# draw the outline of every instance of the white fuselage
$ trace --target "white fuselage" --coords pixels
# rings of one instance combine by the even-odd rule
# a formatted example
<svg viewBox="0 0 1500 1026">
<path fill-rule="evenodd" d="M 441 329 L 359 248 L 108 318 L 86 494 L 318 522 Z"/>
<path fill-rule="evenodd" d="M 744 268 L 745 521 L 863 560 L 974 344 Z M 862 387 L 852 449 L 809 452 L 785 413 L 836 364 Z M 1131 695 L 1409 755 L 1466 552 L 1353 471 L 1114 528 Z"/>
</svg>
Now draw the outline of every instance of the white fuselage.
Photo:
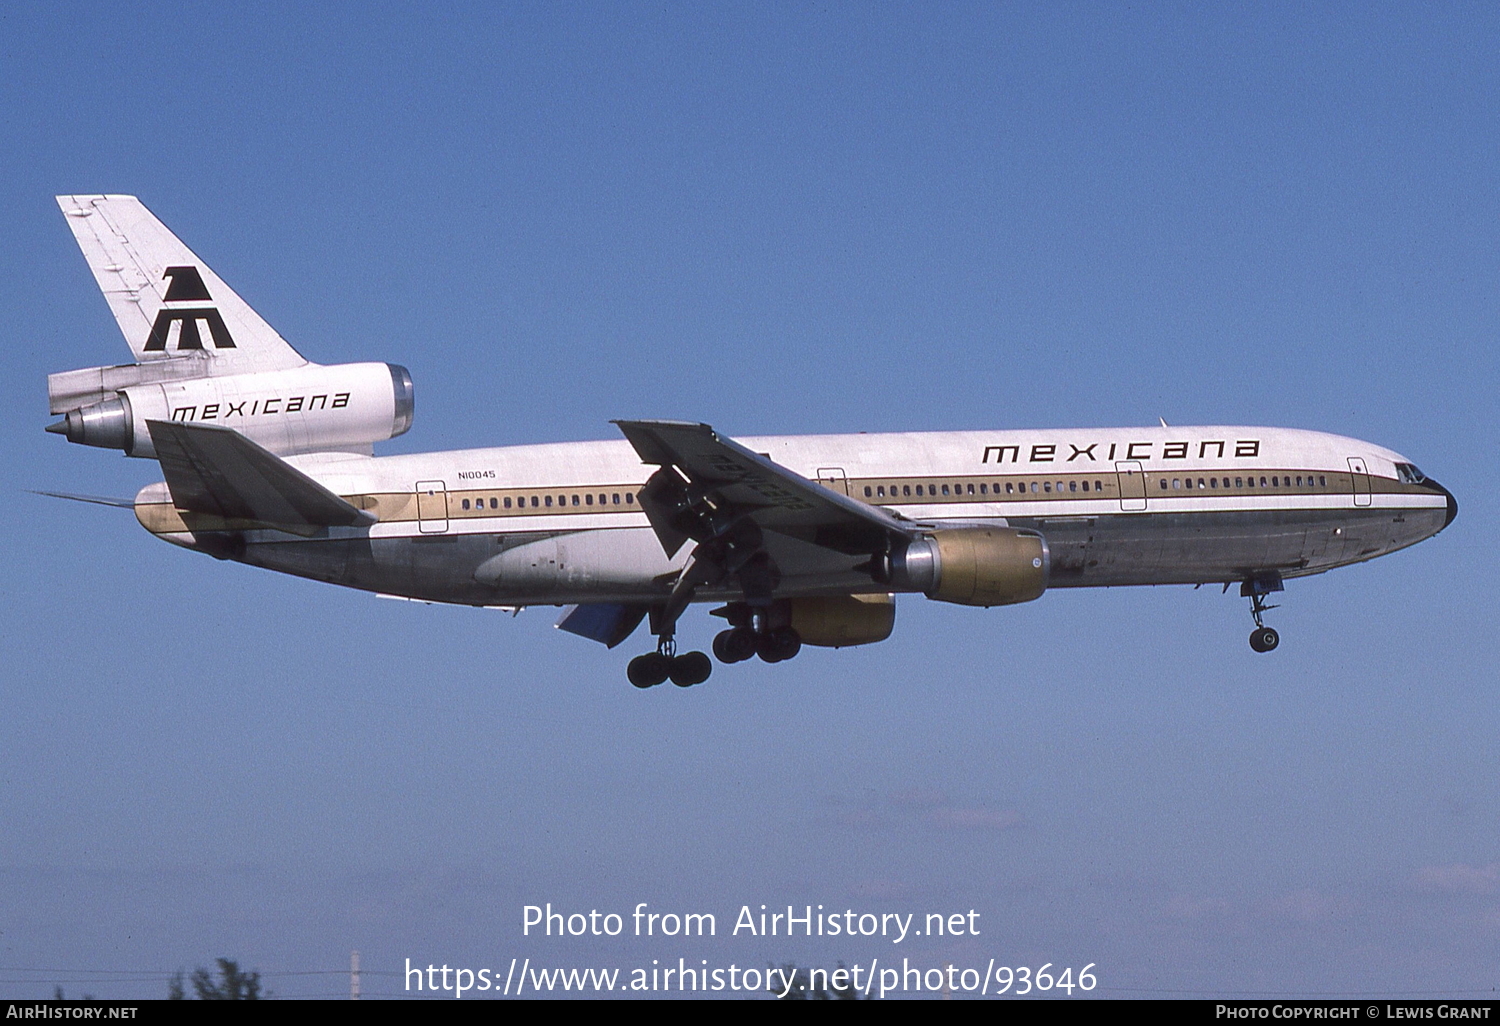
<svg viewBox="0 0 1500 1026">
<path fill-rule="evenodd" d="M 740 443 L 805 477 L 934 529 L 969 524 L 1001 524 L 1038 531 L 1051 549 L 1051 587 L 1243 581 L 1259 575 L 1300 576 L 1371 558 L 1428 538 L 1451 520 L 1452 496 L 1400 469 L 1411 464 L 1395 452 L 1356 439 L 1302 430 L 1225 426 L 792 436 L 741 438 Z M 256 565 L 369 590 L 431 600 L 481 605 L 659 601 L 688 556 L 685 549 L 667 557 L 636 499 L 650 472 L 627 441 L 621 440 L 492 448 L 380 457 L 334 454 L 291 456 L 287 461 L 379 520 L 369 528 L 333 528 L 306 540 L 268 529 L 237 532 L 244 546 L 229 554 Z M 855 559 L 792 537 L 772 536 L 766 548 L 800 570 L 780 582 L 779 596 L 880 591 Z M 162 485 L 153 485 L 136 500 L 142 524 L 168 540 L 201 549 L 214 532 L 200 522 L 188 533 Z M 710 586 L 694 596 L 700 602 L 734 597 Z"/>
</svg>

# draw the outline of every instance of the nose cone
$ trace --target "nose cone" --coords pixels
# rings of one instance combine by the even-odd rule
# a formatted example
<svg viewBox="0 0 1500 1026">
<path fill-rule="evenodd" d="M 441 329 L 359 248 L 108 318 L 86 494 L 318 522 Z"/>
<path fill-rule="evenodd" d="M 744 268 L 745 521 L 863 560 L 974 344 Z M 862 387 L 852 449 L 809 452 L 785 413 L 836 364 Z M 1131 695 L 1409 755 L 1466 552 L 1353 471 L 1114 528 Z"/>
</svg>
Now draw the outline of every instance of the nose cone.
<svg viewBox="0 0 1500 1026">
<path fill-rule="evenodd" d="M 1458 512 L 1458 505 L 1455 497 L 1450 491 L 1434 480 L 1428 478 L 1422 483 L 1442 493 L 1446 498 L 1446 517 L 1443 527 L 1445 528 L 1453 522 Z"/>
</svg>

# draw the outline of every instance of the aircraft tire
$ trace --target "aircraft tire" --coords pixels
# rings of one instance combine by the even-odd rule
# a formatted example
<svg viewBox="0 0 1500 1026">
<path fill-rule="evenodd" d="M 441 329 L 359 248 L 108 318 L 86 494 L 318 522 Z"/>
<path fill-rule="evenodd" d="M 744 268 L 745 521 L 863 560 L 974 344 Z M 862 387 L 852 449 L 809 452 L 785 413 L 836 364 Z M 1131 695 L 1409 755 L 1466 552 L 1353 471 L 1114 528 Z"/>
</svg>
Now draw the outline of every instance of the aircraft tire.
<svg viewBox="0 0 1500 1026">
<path fill-rule="evenodd" d="M 778 648 L 774 641 L 771 633 L 762 633 L 755 635 L 756 647 L 755 653 L 766 663 L 773 663 L 781 661 Z"/>
<path fill-rule="evenodd" d="M 1250 637 L 1250 644 L 1253 650 L 1259 653 L 1264 653 L 1274 650 L 1279 644 L 1279 635 L 1273 628 L 1261 627 L 1253 631 Z"/>
<path fill-rule="evenodd" d="M 742 626 L 733 628 L 720 632 L 714 639 L 713 648 L 715 656 L 722 662 L 728 664 L 741 662 L 755 656 L 757 649 L 757 637 L 751 628 Z"/>
<path fill-rule="evenodd" d="M 648 653 L 632 659 L 627 668 L 627 676 L 631 684 L 638 688 L 645 689 L 661 684 L 668 678 L 672 661 L 665 656 L 658 653 Z"/>
<path fill-rule="evenodd" d="M 672 660 L 669 673 L 672 681 L 678 687 L 686 688 L 705 682 L 712 673 L 712 662 L 706 654 L 698 651 L 693 651 L 676 657 Z"/>
<path fill-rule="evenodd" d="M 782 627 L 758 636 L 756 652 L 762 660 L 772 664 L 792 658 L 800 652 L 802 642 L 799 633 L 791 627 Z"/>
</svg>

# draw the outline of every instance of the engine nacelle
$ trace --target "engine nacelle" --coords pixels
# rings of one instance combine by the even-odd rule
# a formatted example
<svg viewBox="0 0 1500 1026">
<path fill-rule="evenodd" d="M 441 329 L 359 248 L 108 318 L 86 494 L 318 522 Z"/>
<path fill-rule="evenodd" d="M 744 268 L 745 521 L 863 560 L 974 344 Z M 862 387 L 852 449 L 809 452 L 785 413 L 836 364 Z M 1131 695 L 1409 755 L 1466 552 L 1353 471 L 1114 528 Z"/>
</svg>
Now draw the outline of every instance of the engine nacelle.
<svg viewBox="0 0 1500 1026">
<path fill-rule="evenodd" d="M 826 597 L 797 598 L 789 600 L 790 624 L 799 634 L 804 644 L 834 648 L 882 642 L 892 634 L 895 616 L 894 596 L 886 594 Z"/>
<path fill-rule="evenodd" d="M 1035 600 L 1046 590 L 1050 569 L 1050 557 L 1044 537 L 1032 532 L 1000 527 L 978 527 L 941 530 L 909 544 L 904 551 L 893 554 L 891 565 L 892 585 L 919 591 L 936 600 L 975 606 L 1005 605 Z"/>
<path fill-rule="evenodd" d="M 157 420 L 215 424 L 233 428 L 279 456 L 318 451 L 367 451 L 374 443 L 401 435 L 411 426 L 414 413 L 414 388 L 406 368 L 381 362 L 326 366 L 311 364 L 292 369 L 132 384 L 99 401 L 66 411 L 65 419 L 49 426 L 48 431 L 66 435 L 70 442 L 121 450 L 137 458 L 156 456 L 146 421 Z"/>
</svg>

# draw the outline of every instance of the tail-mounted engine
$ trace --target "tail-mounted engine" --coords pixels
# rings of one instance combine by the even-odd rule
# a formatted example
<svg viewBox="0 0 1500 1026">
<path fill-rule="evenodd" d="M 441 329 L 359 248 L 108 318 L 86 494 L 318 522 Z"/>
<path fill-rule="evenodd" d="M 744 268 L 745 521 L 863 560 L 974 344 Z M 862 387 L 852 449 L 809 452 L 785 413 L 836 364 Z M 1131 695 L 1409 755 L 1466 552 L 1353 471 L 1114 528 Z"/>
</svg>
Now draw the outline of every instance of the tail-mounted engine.
<svg viewBox="0 0 1500 1026">
<path fill-rule="evenodd" d="M 229 426 L 278 456 L 319 451 L 369 451 L 372 444 L 403 434 L 411 425 L 414 413 L 414 388 L 406 368 L 381 362 L 325 366 L 310 364 L 291 369 L 211 376 L 213 364 L 202 359 L 180 358 L 140 364 L 72 371 L 48 376 L 50 412 L 65 416 L 46 430 L 66 436 L 70 442 L 119 450 L 136 457 L 155 457 L 147 420 L 179 421 Z"/>
</svg>

